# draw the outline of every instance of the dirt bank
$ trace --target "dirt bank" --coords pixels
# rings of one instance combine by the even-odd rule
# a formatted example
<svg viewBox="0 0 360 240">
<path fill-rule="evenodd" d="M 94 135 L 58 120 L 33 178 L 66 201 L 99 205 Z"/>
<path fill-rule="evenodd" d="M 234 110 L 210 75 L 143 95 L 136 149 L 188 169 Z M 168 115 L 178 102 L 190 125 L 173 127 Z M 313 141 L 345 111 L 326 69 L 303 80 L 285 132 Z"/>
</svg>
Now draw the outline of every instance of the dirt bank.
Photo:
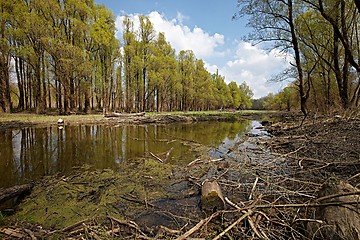
<svg viewBox="0 0 360 240">
<path fill-rule="evenodd" d="M 30 127 L 35 126 L 56 125 L 59 118 L 64 120 L 65 125 L 94 124 L 105 124 L 109 125 L 124 124 L 149 124 L 154 123 L 163 124 L 177 122 L 208 121 L 233 121 L 241 119 L 250 119 L 264 115 L 278 115 L 282 113 L 255 111 L 240 111 L 234 112 L 215 111 L 211 112 L 193 112 L 159 113 L 147 113 L 141 116 L 133 116 L 130 114 L 118 117 L 105 117 L 101 114 L 79 115 L 68 115 L 64 116 L 52 115 L 43 115 L 19 113 L 13 114 L 0 114 L 0 129 L 13 128 Z"/>
</svg>

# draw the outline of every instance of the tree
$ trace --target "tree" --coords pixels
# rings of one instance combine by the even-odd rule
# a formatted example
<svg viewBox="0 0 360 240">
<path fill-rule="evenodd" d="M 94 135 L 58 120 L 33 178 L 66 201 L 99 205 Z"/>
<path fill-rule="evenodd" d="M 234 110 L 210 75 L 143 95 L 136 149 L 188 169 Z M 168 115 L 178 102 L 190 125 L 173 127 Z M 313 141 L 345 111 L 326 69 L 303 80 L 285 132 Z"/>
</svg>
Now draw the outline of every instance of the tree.
<svg viewBox="0 0 360 240">
<path fill-rule="evenodd" d="M 248 85 L 244 82 L 243 83 L 239 85 L 240 94 L 241 98 L 240 105 L 239 107 L 242 109 L 246 109 L 251 107 L 252 103 L 253 92 L 252 91 Z"/>
<path fill-rule="evenodd" d="M 182 86 L 181 93 L 181 101 L 180 108 L 182 111 L 186 111 L 191 110 L 195 92 L 194 91 L 194 80 L 195 62 L 195 58 L 194 53 L 190 50 L 185 50 L 187 51 L 182 50 L 179 54 L 178 59 L 178 68 L 180 81 Z"/>
<path fill-rule="evenodd" d="M 11 52 L 10 54 L 11 48 L 11 37 L 10 32 L 11 24 L 13 23 L 12 18 L 13 13 L 14 9 L 14 3 L 5 0 L 1 0 L 0 3 L 0 50 L 1 48 L 0 55 L 0 106 L 4 112 L 11 113 L 12 105 L 10 95 L 10 66 Z"/>
<path fill-rule="evenodd" d="M 304 79 L 304 75 L 302 67 L 301 56 L 298 39 L 297 32 L 295 25 L 295 19 L 297 15 L 296 10 L 302 6 L 296 5 L 297 1 L 291 0 L 278 0 L 274 1 L 266 0 L 238 0 L 239 12 L 239 17 L 250 16 L 248 23 L 248 26 L 252 27 L 255 31 L 248 38 L 258 43 L 263 42 L 274 42 L 274 48 L 280 48 L 284 51 L 291 51 L 294 57 L 296 72 L 297 72 L 298 84 L 297 83 L 301 105 L 301 110 L 306 117 L 308 113 L 306 105 L 308 97 L 308 93 L 310 86 Z"/>
</svg>

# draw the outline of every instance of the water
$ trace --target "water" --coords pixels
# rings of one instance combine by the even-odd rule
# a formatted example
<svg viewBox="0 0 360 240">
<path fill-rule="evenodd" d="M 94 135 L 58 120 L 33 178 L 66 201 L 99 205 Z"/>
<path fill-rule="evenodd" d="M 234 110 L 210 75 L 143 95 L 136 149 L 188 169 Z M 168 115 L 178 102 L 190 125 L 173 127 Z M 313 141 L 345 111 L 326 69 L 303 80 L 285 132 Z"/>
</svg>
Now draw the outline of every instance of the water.
<svg viewBox="0 0 360 240">
<path fill-rule="evenodd" d="M 227 152 L 253 128 L 254 121 L 242 121 L 238 122 L 204 122 L 187 124 L 183 123 L 164 125 L 142 125 L 116 126 L 94 125 L 65 126 L 62 130 L 55 126 L 50 126 L 0 131 L 0 187 L 6 187 L 27 182 L 38 179 L 43 176 L 59 173 L 66 175 L 72 171 L 73 167 L 81 166 L 87 164 L 99 169 L 109 168 L 114 169 L 118 168 L 135 158 L 144 157 L 151 157 L 151 153 L 172 164 L 184 165 L 194 160 L 199 153 L 193 148 L 194 143 L 208 146 L 213 149 L 208 154 L 213 157 L 221 156 Z"/>
</svg>

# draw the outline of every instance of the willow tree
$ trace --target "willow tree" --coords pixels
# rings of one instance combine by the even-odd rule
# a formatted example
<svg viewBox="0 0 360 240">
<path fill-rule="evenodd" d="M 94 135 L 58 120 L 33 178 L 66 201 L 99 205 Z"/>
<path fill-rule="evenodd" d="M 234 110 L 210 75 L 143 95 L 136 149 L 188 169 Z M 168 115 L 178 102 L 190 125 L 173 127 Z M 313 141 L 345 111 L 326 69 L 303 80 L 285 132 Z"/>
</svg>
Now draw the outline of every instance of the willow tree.
<svg viewBox="0 0 360 240">
<path fill-rule="evenodd" d="M 152 55 L 150 61 L 148 76 L 148 100 L 151 106 L 148 110 L 165 111 L 171 111 L 173 106 L 175 105 L 174 102 L 176 98 L 177 78 L 177 63 L 175 57 L 175 50 L 171 47 L 170 43 L 166 41 L 165 35 L 163 33 L 159 33 L 159 34 L 153 45 L 152 50 Z"/>
<path fill-rule="evenodd" d="M 148 102 L 151 91 L 150 92 L 149 85 L 148 76 L 150 61 L 152 54 L 152 48 L 155 37 L 155 30 L 149 18 L 141 15 L 139 17 L 140 25 L 139 29 L 139 33 L 140 44 L 139 42 L 140 49 L 140 53 L 142 61 L 141 73 L 142 79 L 141 85 L 141 89 L 139 89 L 139 93 L 141 93 L 140 100 L 141 98 L 141 105 L 142 111 L 145 111 L 148 106 Z"/>
<path fill-rule="evenodd" d="M 115 69 L 115 63 L 119 55 L 119 44 L 115 37 L 115 23 L 113 14 L 107 9 L 102 5 L 97 5 L 95 10 L 95 20 L 92 26 L 91 35 L 94 40 L 95 45 L 97 50 L 95 52 L 95 58 L 98 62 L 97 69 L 99 73 L 98 75 L 101 94 L 101 99 L 103 103 L 103 112 L 105 113 L 110 111 L 112 106 L 113 96 L 117 89 L 115 88 L 118 86 L 115 81 L 116 80 Z"/>
<path fill-rule="evenodd" d="M 136 38 L 134 30 L 134 24 L 128 16 L 124 17 L 123 26 L 124 27 L 123 34 L 123 41 L 124 47 L 123 45 L 124 52 L 123 57 L 123 61 L 125 88 L 125 109 L 128 113 L 134 110 L 135 100 L 134 87 L 135 89 L 135 78 L 132 70 L 134 62 L 136 47 Z"/>
<path fill-rule="evenodd" d="M 306 117 L 308 113 L 306 105 L 310 88 L 310 84 L 304 78 L 304 76 L 298 39 L 297 30 L 295 26 L 295 19 L 297 15 L 297 10 L 302 7 L 298 5 L 298 1 L 294 0 L 238 0 L 239 13 L 235 17 L 240 17 L 249 16 L 248 26 L 254 29 L 253 33 L 249 35 L 248 40 L 253 40 L 256 44 L 264 42 L 274 42 L 273 48 L 279 48 L 283 51 L 288 51 L 293 54 L 295 62 L 296 73 L 298 81 L 297 82 L 301 106 L 301 110 Z"/>
<path fill-rule="evenodd" d="M 12 107 L 10 95 L 10 70 L 11 48 L 10 41 L 11 43 L 10 34 L 10 30 L 14 5 L 10 2 L 6 0 L 0 0 L 0 15 L 1 13 L 0 20 L 0 55 L 0 106 L 4 112 L 11 112 Z"/>
<path fill-rule="evenodd" d="M 194 108 L 197 110 L 207 110 L 213 106 L 214 104 L 214 99 L 215 101 L 214 95 L 215 89 L 214 84 L 211 78 L 211 74 L 206 70 L 204 61 L 198 58 L 195 62 L 194 83 L 194 93 L 195 91 L 194 100 Z"/>
<path fill-rule="evenodd" d="M 194 83 L 195 57 L 194 53 L 190 50 L 185 50 L 187 51 L 181 50 L 178 56 L 178 69 L 180 81 L 182 86 L 181 93 L 181 110 L 186 111 L 191 109 L 195 92 L 194 91 Z"/>
</svg>

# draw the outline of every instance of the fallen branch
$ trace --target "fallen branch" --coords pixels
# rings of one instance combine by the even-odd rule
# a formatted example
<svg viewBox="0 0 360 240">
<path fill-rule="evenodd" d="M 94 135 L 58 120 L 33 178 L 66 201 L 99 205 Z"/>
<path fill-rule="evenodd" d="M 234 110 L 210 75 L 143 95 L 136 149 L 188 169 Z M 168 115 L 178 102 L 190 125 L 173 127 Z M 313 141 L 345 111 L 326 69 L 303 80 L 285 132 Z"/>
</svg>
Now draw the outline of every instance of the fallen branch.
<svg viewBox="0 0 360 240">
<path fill-rule="evenodd" d="M 164 159 L 165 163 L 168 159 L 171 153 L 174 149 L 172 146 L 169 151 L 166 153 L 165 160 Z"/>
<path fill-rule="evenodd" d="M 191 162 L 187 165 L 189 167 L 193 165 L 198 163 L 202 163 L 204 161 L 200 161 L 202 160 L 198 158 L 199 159 L 196 159 Z"/>
<path fill-rule="evenodd" d="M 249 198 L 249 200 L 252 200 L 255 190 L 257 183 L 259 179 L 257 176 L 256 178 L 252 188 Z"/>
<path fill-rule="evenodd" d="M 103 116 L 108 118 L 111 117 L 127 117 L 140 116 L 144 116 L 145 114 L 145 112 L 137 113 L 122 113 L 110 112 L 112 113 L 107 113 Z"/>
<path fill-rule="evenodd" d="M 208 224 L 211 220 L 212 219 L 217 216 L 220 212 L 216 212 L 207 218 L 203 219 L 199 222 L 192 228 L 182 235 L 175 239 L 178 240 L 182 240 L 186 239 L 195 232 L 199 230 L 202 226 Z"/>
<path fill-rule="evenodd" d="M 250 216 L 253 212 L 254 211 L 250 210 L 248 211 L 247 212 L 247 213 L 243 215 L 237 220 L 229 226 L 221 233 L 214 238 L 213 240 L 217 240 L 219 239 L 223 236 L 234 227 L 246 218 Z"/>
<path fill-rule="evenodd" d="M 322 197 L 321 197 L 317 199 L 315 200 L 319 202 L 320 202 L 325 200 L 333 198 L 346 196 L 353 195 L 360 195 L 360 191 L 356 191 L 354 192 L 348 192 L 335 194 Z M 360 203 L 360 198 L 359 200 L 359 205 Z"/>
<path fill-rule="evenodd" d="M 149 152 L 151 156 L 155 158 L 157 160 L 162 163 L 164 163 L 164 161 L 160 158 L 151 152 Z"/>
<path fill-rule="evenodd" d="M 13 237 L 17 238 L 22 239 L 26 238 L 26 235 L 22 234 L 18 229 L 4 228 L 6 229 L 2 229 L 0 232 L 11 237 Z"/>
<path fill-rule="evenodd" d="M 22 194 L 29 193 L 33 187 L 34 185 L 30 183 L 30 184 L 19 185 L 4 189 L 0 189 L 0 203 L 12 198 L 13 198 Z"/>
<path fill-rule="evenodd" d="M 261 239 L 268 239 L 268 238 L 265 234 L 261 234 L 257 229 L 255 225 L 255 224 L 250 216 L 248 216 L 248 221 L 250 225 L 250 226 L 256 235 Z M 232 206 L 237 209 L 241 209 L 241 207 L 240 207 L 234 203 L 230 201 L 227 197 L 225 197 L 225 201 Z M 243 210 L 242 213 L 247 214 L 247 213 L 252 210 L 249 210 L 247 211 Z"/>
<path fill-rule="evenodd" d="M 192 228 L 184 234 L 180 236 L 177 238 L 175 239 L 178 240 L 182 240 L 186 239 L 192 234 L 201 228 L 203 224 L 204 225 L 207 221 L 207 219 L 203 219 Z"/>
</svg>

